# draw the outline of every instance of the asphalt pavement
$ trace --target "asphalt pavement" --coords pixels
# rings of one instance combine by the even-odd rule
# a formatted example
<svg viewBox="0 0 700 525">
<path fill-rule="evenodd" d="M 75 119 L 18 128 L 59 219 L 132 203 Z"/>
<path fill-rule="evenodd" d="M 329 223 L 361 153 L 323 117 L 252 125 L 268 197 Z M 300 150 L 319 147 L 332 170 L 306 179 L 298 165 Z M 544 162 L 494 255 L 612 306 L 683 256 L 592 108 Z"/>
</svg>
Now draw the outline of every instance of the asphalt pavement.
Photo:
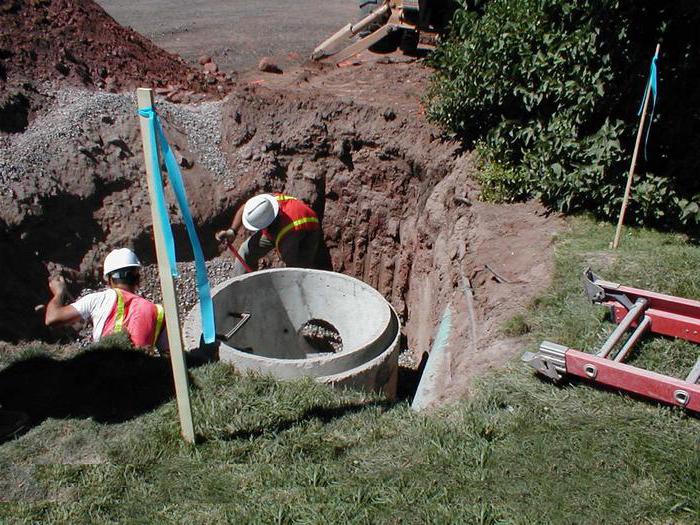
<svg viewBox="0 0 700 525">
<path fill-rule="evenodd" d="M 120 24 L 131 27 L 168 51 L 179 54 L 188 61 L 195 62 L 200 55 L 211 55 L 223 70 L 247 71 L 255 67 L 262 56 L 272 56 L 282 65 L 306 58 L 319 43 L 347 23 L 359 17 L 358 0 L 139 0 L 95 0 Z"/>
</svg>

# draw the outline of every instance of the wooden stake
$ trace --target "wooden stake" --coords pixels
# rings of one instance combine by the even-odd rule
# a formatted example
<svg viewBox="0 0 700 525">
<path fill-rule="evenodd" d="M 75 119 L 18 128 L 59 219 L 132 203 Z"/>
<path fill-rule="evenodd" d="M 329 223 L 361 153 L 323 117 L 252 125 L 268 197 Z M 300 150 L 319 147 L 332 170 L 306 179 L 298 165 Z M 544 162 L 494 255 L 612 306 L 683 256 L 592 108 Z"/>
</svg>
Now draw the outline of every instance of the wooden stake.
<svg viewBox="0 0 700 525">
<path fill-rule="evenodd" d="M 156 200 L 156 174 L 152 172 L 151 156 L 153 152 L 158 152 L 157 144 L 152 143 L 149 128 L 149 122 L 147 118 L 139 117 L 142 137 L 154 235 L 167 332 L 170 349 L 170 358 L 174 378 L 179 416 L 182 436 L 187 443 L 194 443 L 195 439 L 189 394 L 187 375 L 183 351 L 183 347 L 174 282 L 169 268 L 167 252 L 163 232 L 165 227 L 170 227 L 162 223 L 155 206 Z M 143 110 L 154 106 L 153 89 L 139 88 L 137 92 L 138 108 Z"/>
<path fill-rule="evenodd" d="M 643 108 L 637 135 L 631 163 L 620 213 L 612 248 L 617 250 L 619 243 L 630 192 L 640 144 L 643 133 L 647 110 L 650 96 L 651 86 L 651 82 L 648 82 L 647 88 L 645 92 Z M 657 44 L 654 57 L 658 56 L 661 44 Z"/>
</svg>

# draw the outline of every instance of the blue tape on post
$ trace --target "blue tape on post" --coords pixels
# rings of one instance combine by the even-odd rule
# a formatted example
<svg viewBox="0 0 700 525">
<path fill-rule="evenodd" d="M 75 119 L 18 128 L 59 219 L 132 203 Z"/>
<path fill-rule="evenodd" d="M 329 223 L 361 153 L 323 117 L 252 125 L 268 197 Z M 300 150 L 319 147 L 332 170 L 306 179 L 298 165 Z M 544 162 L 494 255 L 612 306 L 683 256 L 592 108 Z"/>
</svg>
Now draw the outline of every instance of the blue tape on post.
<svg viewBox="0 0 700 525">
<path fill-rule="evenodd" d="M 212 343 L 215 338 L 215 329 L 212 299 L 205 261 L 192 216 L 190 212 L 183 179 L 176 159 L 168 143 L 156 114 L 153 108 L 139 110 L 139 115 L 148 118 L 150 123 L 149 130 L 152 139 L 158 138 L 157 143 L 161 149 L 166 166 L 168 176 L 183 217 L 195 258 L 196 279 L 198 288 L 203 336 L 205 343 Z M 168 224 L 167 228 L 170 245 L 168 249 L 168 257 L 176 272 L 174 243 L 171 228 L 167 216 L 157 151 L 154 150 L 151 161 L 155 167 L 154 172 L 158 174 L 157 183 L 157 204 L 161 218 L 165 217 L 163 224 Z M 172 260 L 170 250 L 172 248 Z"/>
<path fill-rule="evenodd" d="M 644 153 L 645 161 L 647 158 L 647 145 L 654 114 L 657 96 L 657 69 L 658 53 L 656 53 L 652 59 L 650 67 L 649 78 L 647 84 L 645 85 L 645 89 L 640 108 L 638 112 L 638 116 L 641 116 L 648 93 L 651 93 L 652 97 L 652 108 L 645 138 L 644 149 Z"/>
<path fill-rule="evenodd" d="M 173 276 L 178 277 L 176 261 L 174 241 L 167 210 L 164 193 L 157 146 L 152 151 L 150 161 L 154 178 L 155 195 L 156 203 L 155 201 L 156 210 L 161 219 L 161 224 L 169 226 L 163 228 L 163 235 L 167 253 L 169 270 Z M 138 111 L 139 115 L 147 119 L 149 123 L 148 127 L 151 144 L 157 145 L 155 124 L 156 120 L 155 113 L 153 108 L 145 108 Z"/>
</svg>

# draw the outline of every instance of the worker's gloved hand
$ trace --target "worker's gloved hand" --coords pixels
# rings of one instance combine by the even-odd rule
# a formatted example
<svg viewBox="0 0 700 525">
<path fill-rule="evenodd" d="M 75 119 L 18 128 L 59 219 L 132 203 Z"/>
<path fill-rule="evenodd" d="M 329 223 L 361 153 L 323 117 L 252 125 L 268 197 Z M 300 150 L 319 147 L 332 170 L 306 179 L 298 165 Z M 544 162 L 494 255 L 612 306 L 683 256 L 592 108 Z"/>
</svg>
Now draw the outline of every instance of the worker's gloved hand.
<svg viewBox="0 0 700 525">
<path fill-rule="evenodd" d="M 49 288 L 54 296 L 64 295 L 66 291 L 67 287 L 65 280 L 62 275 L 49 280 Z"/>
<path fill-rule="evenodd" d="M 223 230 L 219 231 L 215 234 L 215 238 L 220 242 L 225 243 L 229 243 L 234 240 L 236 235 L 235 231 L 231 229 L 226 229 L 228 230 Z"/>
</svg>

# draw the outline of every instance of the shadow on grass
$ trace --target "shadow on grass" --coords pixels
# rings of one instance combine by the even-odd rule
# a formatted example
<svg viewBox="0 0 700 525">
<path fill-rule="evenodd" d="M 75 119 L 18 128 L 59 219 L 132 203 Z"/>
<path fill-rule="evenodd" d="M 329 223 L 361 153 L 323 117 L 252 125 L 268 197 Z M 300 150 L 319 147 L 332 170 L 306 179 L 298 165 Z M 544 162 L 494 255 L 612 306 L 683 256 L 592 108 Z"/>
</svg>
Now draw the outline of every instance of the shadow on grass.
<svg viewBox="0 0 700 525">
<path fill-rule="evenodd" d="M 421 360 L 417 368 L 414 369 L 409 367 L 399 366 L 398 371 L 397 398 L 398 401 L 407 401 L 408 403 L 412 403 L 414 397 L 421 379 L 427 363 L 429 354 L 425 352 L 421 355 Z"/>
<path fill-rule="evenodd" d="M 386 410 L 396 405 L 398 401 L 386 400 L 369 402 L 351 403 L 333 407 L 328 407 L 318 406 L 307 410 L 299 416 L 292 418 L 276 422 L 266 426 L 240 430 L 229 434 L 220 435 L 213 440 L 222 441 L 247 440 L 257 438 L 269 434 L 276 434 L 290 429 L 302 423 L 316 420 L 325 424 L 344 416 L 355 413 L 374 407 L 378 407 Z M 198 441 L 204 442 L 209 440 L 202 436 L 198 436 Z"/>
<path fill-rule="evenodd" d="M 38 356 L 15 362 L 0 372 L 0 403 L 4 409 L 20 411 L 29 415 L 29 426 L 36 426 L 47 418 L 65 418 L 72 417 L 91 418 L 100 423 L 120 423 L 151 411 L 174 397 L 174 387 L 172 373 L 169 359 L 149 356 L 139 351 L 118 349 L 98 349 L 84 352 L 68 360 L 58 360 L 45 356 Z"/>
</svg>

